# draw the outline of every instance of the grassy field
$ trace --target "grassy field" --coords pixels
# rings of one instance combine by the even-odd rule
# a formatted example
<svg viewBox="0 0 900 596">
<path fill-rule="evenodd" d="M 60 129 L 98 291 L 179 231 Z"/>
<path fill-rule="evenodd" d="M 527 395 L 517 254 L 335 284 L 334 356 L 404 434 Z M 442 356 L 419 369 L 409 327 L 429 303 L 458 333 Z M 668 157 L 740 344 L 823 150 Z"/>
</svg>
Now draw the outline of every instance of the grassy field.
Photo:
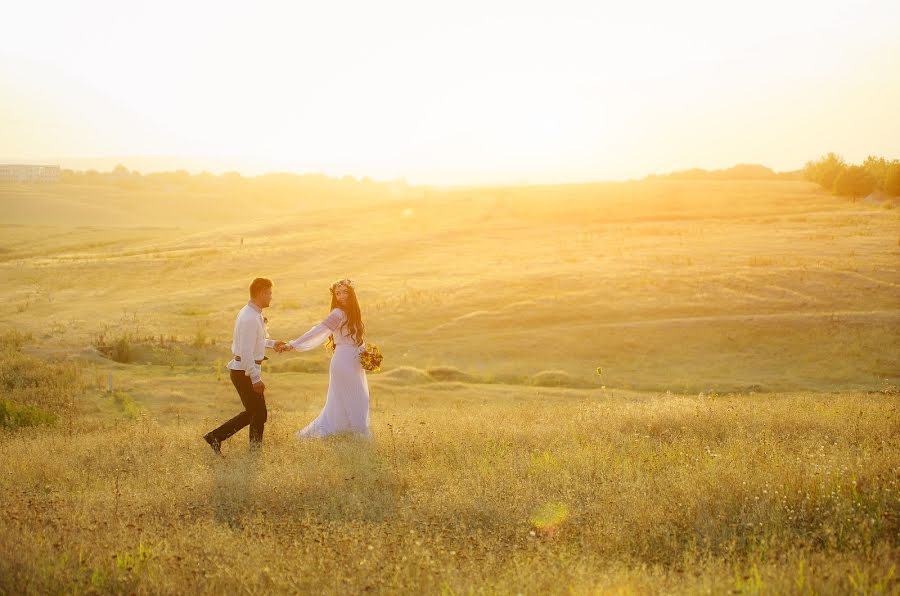
<svg viewBox="0 0 900 596">
<path fill-rule="evenodd" d="M 0 187 L 0 287 L 9 307 L 1 314 L 0 505 L 0 592 L 215 592 L 670 593 L 899 593 L 900 437 L 900 217 L 894 205 L 840 200 L 798 181 L 651 181 L 577 186 L 452 189 L 414 188 L 360 200 L 339 196 L 260 199 L 258 209 L 230 198 L 184 191 L 161 194 L 68 185 Z M 374 446 L 344 438 L 297 445 L 290 436 L 320 411 L 327 382 L 327 353 L 272 356 L 265 369 L 270 416 L 263 453 L 247 455 L 245 432 L 228 442 L 219 462 L 199 437 L 240 406 L 225 373 L 234 316 L 255 275 L 276 281 L 268 328 L 277 338 L 294 339 L 328 313 L 328 283 L 344 275 L 355 280 L 370 337 L 385 353 L 385 371 L 370 377 Z"/>
</svg>

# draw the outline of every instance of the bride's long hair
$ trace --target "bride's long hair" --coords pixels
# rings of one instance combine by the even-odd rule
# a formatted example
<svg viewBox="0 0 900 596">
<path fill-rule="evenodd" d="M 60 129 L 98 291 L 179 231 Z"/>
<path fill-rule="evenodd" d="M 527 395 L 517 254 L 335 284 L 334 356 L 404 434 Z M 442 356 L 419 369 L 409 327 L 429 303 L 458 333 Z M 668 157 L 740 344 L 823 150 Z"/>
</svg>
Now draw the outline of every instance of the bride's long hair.
<svg viewBox="0 0 900 596">
<path fill-rule="evenodd" d="M 354 288 L 349 280 L 341 280 L 333 283 L 330 287 L 331 299 L 331 311 L 335 308 L 340 308 L 347 314 L 347 320 L 341 325 L 342 329 L 345 325 L 349 329 L 349 334 L 354 340 L 357 346 L 363 345 L 365 327 L 362 321 L 360 308 Z M 341 305 L 338 301 L 336 295 L 336 290 L 339 285 L 344 285 L 348 290 L 348 297 L 346 305 Z M 335 346 L 333 334 L 328 337 L 326 344 L 326 348 L 334 352 Z"/>
</svg>

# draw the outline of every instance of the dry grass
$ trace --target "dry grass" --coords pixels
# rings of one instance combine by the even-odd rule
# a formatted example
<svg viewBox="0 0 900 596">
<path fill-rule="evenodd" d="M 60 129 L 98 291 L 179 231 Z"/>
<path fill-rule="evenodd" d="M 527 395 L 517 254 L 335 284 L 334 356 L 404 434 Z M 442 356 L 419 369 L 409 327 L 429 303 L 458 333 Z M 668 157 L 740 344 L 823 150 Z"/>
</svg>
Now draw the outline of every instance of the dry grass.
<svg viewBox="0 0 900 596">
<path fill-rule="evenodd" d="M 900 553 L 897 463 L 900 459 L 900 423 L 894 398 L 878 394 L 805 394 L 714 397 L 594 393 L 579 390 L 531 389 L 525 393 L 495 386 L 452 393 L 401 392 L 374 414 L 377 442 L 371 447 L 349 438 L 296 445 L 288 435 L 306 419 L 290 412 L 273 415 L 261 457 L 247 455 L 243 433 L 225 446 L 226 459 L 217 461 L 198 437 L 207 427 L 198 421 L 163 425 L 146 416 L 132 422 L 84 417 L 74 429 L 25 430 L 0 436 L 3 522 L 0 526 L 0 590 L 12 592 L 108 591 L 141 593 L 315 591 L 338 592 L 568 592 L 573 591 L 799 593 L 897 593 L 896 560 Z"/>
</svg>

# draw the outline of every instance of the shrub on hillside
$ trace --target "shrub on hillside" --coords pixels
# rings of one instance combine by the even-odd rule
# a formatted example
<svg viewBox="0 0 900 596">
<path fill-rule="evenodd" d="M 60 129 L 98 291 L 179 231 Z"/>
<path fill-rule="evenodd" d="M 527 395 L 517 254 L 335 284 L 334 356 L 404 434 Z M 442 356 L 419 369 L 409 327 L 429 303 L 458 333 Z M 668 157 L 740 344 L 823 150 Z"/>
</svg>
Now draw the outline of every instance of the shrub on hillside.
<svg viewBox="0 0 900 596">
<path fill-rule="evenodd" d="M 862 164 L 862 166 L 866 171 L 875 181 L 876 188 L 884 189 L 888 172 L 892 162 L 882 157 L 868 156 Z"/>
<path fill-rule="evenodd" d="M 818 184 L 824 189 L 834 192 L 834 194 L 854 198 L 865 197 L 877 189 L 891 196 L 900 196 L 900 160 L 889 160 L 882 157 L 870 156 L 859 166 L 847 164 L 841 157 L 833 153 L 829 153 L 820 159 L 807 162 L 803 170 L 804 178 Z"/>
<path fill-rule="evenodd" d="M 900 161 L 894 161 L 889 167 L 885 177 L 885 184 L 884 189 L 886 193 L 892 196 L 900 196 Z"/>
<path fill-rule="evenodd" d="M 834 153 L 829 153 L 820 159 L 807 162 L 803 170 L 804 177 L 809 180 L 818 184 L 825 189 L 832 190 L 836 179 L 847 167 L 846 162 L 839 156 Z"/>
<path fill-rule="evenodd" d="M 104 331 L 95 337 L 92 343 L 97 351 L 116 362 L 125 363 L 131 362 L 133 354 L 132 345 L 134 341 L 131 334 L 126 332 L 113 339 L 107 338 Z"/>
<path fill-rule="evenodd" d="M 0 398 L 0 427 L 5 428 L 13 428 L 33 426 L 50 426 L 56 423 L 56 416 L 53 414 L 35 406 L 21 405 L 6 399 Z"/>
<path fill-rule="evenodd" d="M 838 174 L 834 182 L 834 194 L 847 197 L 854 199 L 867 196 L 875 190 L 876 186 L 876 181 L 866 169 L 860 166 L 850 166 Z"/>
</svg>

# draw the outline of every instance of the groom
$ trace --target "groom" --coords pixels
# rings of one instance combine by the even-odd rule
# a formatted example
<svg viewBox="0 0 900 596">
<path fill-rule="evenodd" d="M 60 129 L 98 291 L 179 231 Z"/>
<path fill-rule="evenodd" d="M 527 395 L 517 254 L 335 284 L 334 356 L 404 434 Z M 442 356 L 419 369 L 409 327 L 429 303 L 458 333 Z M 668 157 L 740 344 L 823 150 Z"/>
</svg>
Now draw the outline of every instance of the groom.
<svg viewBox="0 0 900 596">
<path fill-rule="evenodd" d="M 232 351 L 234 358 L 226 365 L 230 370 L 230 377 L 245 409 L 240 413 L 203 437 L 216 454 L 221 455 L 220 446 L 222 442 L 249 424 L 250 447 L 256 449 L 261 445 L 264 427 L 267 417 L 267 412 L 264 395 L 265 385 L 261 378 L 261 362 L 266 359 L 265 348 L 275 348 L 278 352 L 286 342 L 269 339 L 262 310 L 271 305 L 273 281 L 265 278 L 255 278 L 249 286 L 250 300 L 239 312 L 235 321 Z"/>
</svg>

